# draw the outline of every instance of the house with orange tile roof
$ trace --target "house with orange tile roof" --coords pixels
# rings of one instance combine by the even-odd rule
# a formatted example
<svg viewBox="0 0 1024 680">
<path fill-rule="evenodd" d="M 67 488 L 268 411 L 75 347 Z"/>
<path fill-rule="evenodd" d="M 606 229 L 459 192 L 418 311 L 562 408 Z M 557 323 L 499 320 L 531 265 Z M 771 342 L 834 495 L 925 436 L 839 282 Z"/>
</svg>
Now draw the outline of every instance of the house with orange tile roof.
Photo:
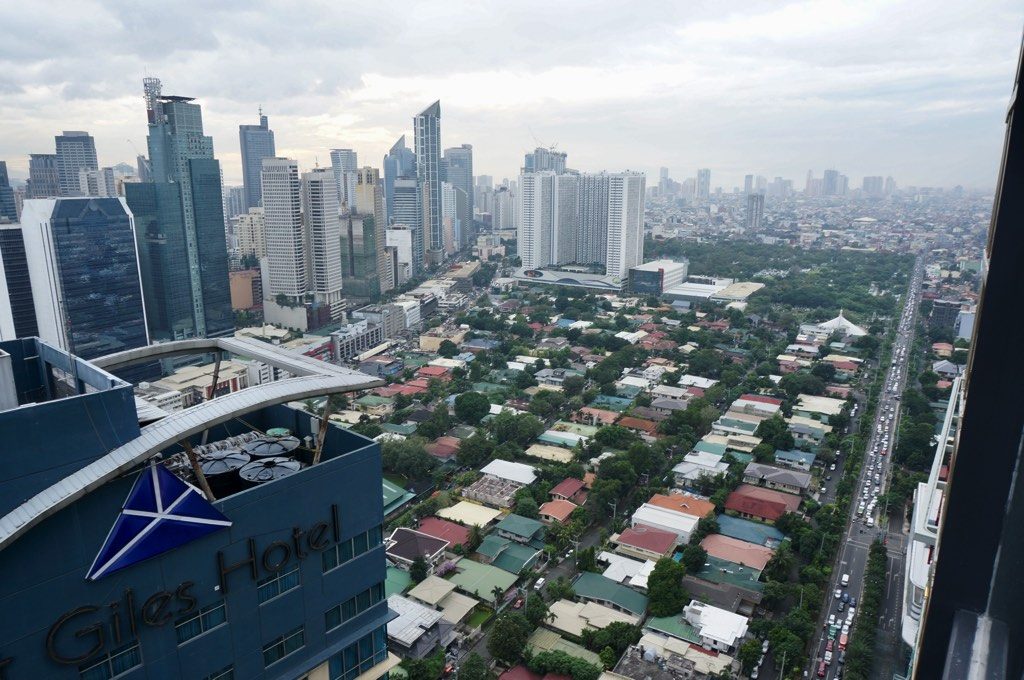
<svg viewBox="0 0 1024 680">
<path fill-rule="evenodd" d="M 699 518 L 703 518 L 714 513 L 715 505 L 707 500 L 701 499 L 689 494 L 654 494 L 647 503 L 653 505 Z"/>
</svg>

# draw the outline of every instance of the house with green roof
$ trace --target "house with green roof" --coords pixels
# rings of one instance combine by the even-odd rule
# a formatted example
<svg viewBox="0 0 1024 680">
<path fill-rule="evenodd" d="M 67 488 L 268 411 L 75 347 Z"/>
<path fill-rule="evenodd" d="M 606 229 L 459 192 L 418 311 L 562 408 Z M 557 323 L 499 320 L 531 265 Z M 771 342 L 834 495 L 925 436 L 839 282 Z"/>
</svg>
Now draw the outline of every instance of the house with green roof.
<svg viewBox="0 0 1024 680">
<path fill-rule="evenodd" d="M 496 526 L 497 535 L 501 537 L 521 544 L 534 545 L 539 541 L 539 548 L 543 547 L 545 527 L 540 521 L 528 518 L 512 513 L 503 518 Z"/>
<path fill-rule="evenodd" d="M 725 443 L 709 442 L 702 439 L 696 442 L 692 450 L 719 456 L 723 456 L 728 449 Z"/>
<path fill-rule="evenodd" d="M 504 594 L 517 582 L 518 576 L 491 565 L 484 564 L 462 557 L 455 565 L 455 569 L 444 577 L 451 582 L 455 584 L 458 589 L 483 601 L 494 602 L 494 588 L 499 588 Z"/>
<path fill-rule="evenodd" d="M 386 422 L 379 424 L 383 432 L 396 435 L 403 437 L 410 437 L 416 432 L 416 425 L 412 424 L 398 424 Z"/>
<path fill-rule="evenodd" d="M 517 575 L 525 569 L 534 567 L 542 553 L 541 549 L 528 545 L 521 544 L 491 533 L 485 537 L 476 551 L 480 556 L 483 562 Z"/>
<path fill-rule="evenodd" d="M 723 583 L 747 589 L 758 593 L 763 592 L 764 584 L 758 580 L 759 574 L 758 570 L 708 555 L 702 568 L 694 575 L 699 578 L 714 583 Z"/>
<path fill-rule="evenodd" d="M 645 613 L 649 598 L 632 589 L 602 575 L 590 572 L 583 572 L 572 582 L 572 588 L 577 597 L 585 601 L 597 602 L 617 610 L 640 616 Z"/>
<path fill-rule="evenodd" d="M 700 645 L 701 641 L 697 630 L 679 614 L 671 616 L 648 618 L 643 627 L 643 632 L 656 634 L 665 637 L 672 637 L 683 641 Z"/>
<path fill-rule="evenodd" d="M 397 512 L 415 498 L 416 495 L 397 485 L 385 478 L 382 478 L 382 489 L 384 512 L 384 516 L 388 517 Z"/>
<path fill-rule="evenodd" d="M 386 571 L 385 590 L 385 594 L 388 598 L 392 595 L 403 593 L 412 583 L 412 579 L 408 572 L 396 567 L 388 566 Z"/>
<path fill-rule="evenodd" d="M 633 399 L 608 395 L 600 394 L 588 405 L 597 408 L 615 411 L 621 413 L 633 406 Z"/>
</svg>

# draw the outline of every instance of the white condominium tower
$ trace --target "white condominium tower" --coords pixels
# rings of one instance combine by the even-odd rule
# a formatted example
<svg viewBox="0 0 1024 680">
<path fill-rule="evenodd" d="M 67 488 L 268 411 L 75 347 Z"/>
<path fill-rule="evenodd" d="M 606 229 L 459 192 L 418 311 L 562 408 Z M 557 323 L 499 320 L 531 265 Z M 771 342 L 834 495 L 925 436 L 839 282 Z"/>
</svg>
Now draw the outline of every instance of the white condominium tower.
<svg viewBox="0 0 1024 680">
<path fill-rule="evenodd" d="M 344 308 L 342 301 L 341 230 L 339 215 L 339 204 L 334 171 L 327 168 L 317 168 L 301 175 L 302 201 L 305 208 L 306 237 L 309 247 L 307 263 L 309 274 L 309 291 L 317 302 L 330 306 L 330 317 L 335 320 L 340 319 Z"/>
<path fill-rule="evenodd" d="M 302 214 L 299 171 L 297 161 L 291 159 L 271 157 L 262 159 L 261 181 L 264 213 L 264 230 L 268 272 L 267 280 L 269 289 L 265 290 L 265 298 L 271 299 L 280 294 L 287 296 L 291 302 L 300 303 L 308 288 L 306 258 L 306 242 Z"/>
<path fill-rule="evenodd" d="M 347 212 L 356 212 L 357 208 L 356 204 L 355 189 L 357 181 L 356 175 L 358 164 L 356 151 L 349 149 L 333 149 L 329 151 L 336 184 L 336 191 L 338 198 L 338 204 L 341 209 L 347 208 Z"/>
<path fill-rule="evenodd" d="M 645 175 L 631 172 L 611 173 L 558 174 L 549 171 L 521 174 L 517 199 L 517 236 L 519 253 L 524 267 L 531 268 L 573 264 L 603 267 L 607 275 L 625 276 L 629 268 L 641 264 L 643 260 L 643 218 L 645 187 Z"/>
</svg>

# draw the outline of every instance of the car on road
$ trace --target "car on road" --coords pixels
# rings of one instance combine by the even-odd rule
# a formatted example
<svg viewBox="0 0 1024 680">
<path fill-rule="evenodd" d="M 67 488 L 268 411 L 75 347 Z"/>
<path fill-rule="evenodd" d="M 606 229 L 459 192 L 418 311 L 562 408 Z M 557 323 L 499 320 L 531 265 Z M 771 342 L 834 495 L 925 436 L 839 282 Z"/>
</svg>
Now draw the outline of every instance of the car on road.
<svg viewBox="0 0 1024 680">
<path fill-rule="evenodd" d="M 835 590 L 834 595 L 836 599 L 840 599 L 841 598 L 843 593 L 841 589 L 837 587 Z"/>
<path fill-rule="evenodd" d="M 767 653 L 769 649 L 769 642 L 767 639 L 763 641 L 762 648 L 762 655 L 767 654 Z"/>
<path fill-rule="evenodd" d="M 830 614 L 828 619 L 827 626 L 831 626 L 835 625 L 836 619 L 836 618 L 835 614 Z"/>
<path fill-rule="evenodd" d="M 849 585 L 850 577 L 848 573 L 844 573 L 842 576 L 841 581 L 841 587 L 845 587 Z"/>
<path fill-rule="evenodd" d="M 534 585 L 534 589 L 539 592 L 543 587 L 545 582 L 545 578 L 542 577 L 538 579 Z"/>
<path fill-rule="evenodd" d="M 826 674 L 826 663 L 823 661 L 819 661 L 819 665 L 817 671 L 817 678 L 824 678 Z"/>
</svg>

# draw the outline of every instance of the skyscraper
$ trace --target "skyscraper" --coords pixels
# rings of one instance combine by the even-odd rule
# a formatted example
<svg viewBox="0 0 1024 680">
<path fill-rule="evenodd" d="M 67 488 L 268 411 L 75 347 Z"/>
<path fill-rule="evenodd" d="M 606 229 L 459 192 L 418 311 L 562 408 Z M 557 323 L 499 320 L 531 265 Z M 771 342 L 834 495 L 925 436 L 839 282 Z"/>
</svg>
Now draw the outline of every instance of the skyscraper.
<svg viewBox="0 0 1024 680">
<path fill-rule="evenodd" d="M 708 202 L 710 195 L 710 169 L 698 169 L 697 174 L 695 196 L 697 202 L 703 204 Z"/>
<path fill-rule="evenodd" d="M 421 199 L 422 223 L 426 241 L 426 260 L 433 265 L 443 260 L 443 240 L 441 226 L 441 187 L 440 164 L 441 158 L 440 135 L 440 102 L 436 101 L 414 117 L 414 143 L 416 155 L 417 181 Z"/>
<path fill-rule="evenodd" d="M 248 257 L 260 260 L 267 257 L 265 238 L 265 231 L 264 208 L 250 208 L 248 212 L 238 215 L 235 219 L 235 233 L 237 241 L 238 256 L 242 258 Z"/>
<path fill-rule="evenodd" d="M 501 186 L 494 193 L 493 199 L 494 205 L 492 219 L 492 229 L 496 231 L 508 231 L 516 228 L 517 221 L 516 216 L 516 198 L 512 191 L 506 186 Z"/>
<path fill-rule="evenodd" d="M 748 196 L 753 193 L 754 181 L 754 176 L 750 174 L 746 174 L 744 178 L 744 194 Z"/>
<path fill-rule="evenodd" d="M 262 191 L 265 228 L 264 233 L 267 262 L 267 284 L 264 288 L 266 298 L 271 301 L 279 295 L 285 295 L 291 304 L 301 303 L 308 288 L 306 258 L 307 246 L 302 214 L 301 189 L 298 165 L 294 160 L 274 157 L 262 159 Z"/>
<path fill-rule="evenodd" d="M 423 272 L 425 267 L 425 254 L 426 240 L 422 221 L 424 212 L 421 206 L 422 195 L 419 189 L 418 179 L 412 178 L 399 178 L 394 181 L 394 206 L 393 225 L 403 225 L 411 231 L 411 269 L 410 276 L 414 277 Z"/>
<path fill-rule="evenodd" d="M 341 234 L 336 179 L 333 170 L 326 168 L 316 168 L 310 172 L 303 173 L 301 179 L 306 235 L 308 242 L 309 291 L 317 303 L 328 306 L 332 320 L 340 319 L 345 307 L 342 303 L 342 268 L 340 242 Z"/>
<path fill-rule="evenodd" d="M 116 198 L 59 198 L 26 200 L 22 222 L 22 233 L 39 335 L 43 340 L 77 356 L 88 359 L 149 344 L 133 216 L 124 200 Z"/>
<path fill-rule="evenodd" d="M 881 176 L 864 176 L 862 183 L 862 189 L 865 194 L 872 197 L 879 197 L 883 195 L 884 187 L 884 178 Z"/>
<path fill-rule="evenodd" d="M 604 263 L 607 253 L 608 223 L 608 183 L 605 174 L 587 174 L 580 175 L 579 200 L 579 220 L 576 257 L 578 264 L 599 265 Z"/>
<path fill-rule="evenodd" d="M 462 206 L 461 210 L 457 210 L 460 229 L 460 238 L 456 249 L 461 249 L 475 240 L 474 218 L 475 210 L 475 200 L 473 181 L 473 164 L 472 145 L 464 144 L 459 147 L 453 147 L 445 150 L 444 155 L 447 171 L 447 181 L 458 191 L 464 195 L 464 199 L 457 199 L 456 203 Z"/>
<path fill-rule="evenodd" d="M 535 269 L 551 265 L 554 259 L 552 245 L 554 228 L 553 223 L 553 208 L 554 172 L 531 172 L 520 175 L 517 208 L 517 247 L 522 266 L 528 269 Z"/>
<path fill-rule="evenodd" d="M 55 138 L 59 191 L 61 196 L 77 196 L 82 195 L 80 187 L 80 171 L 85 170 L 98 170 L 98 163 L 94 140 L 86 131 L 65 131 Z"/>
<path fill-rule="evenodd" d="M 839 194 L 840 182 L 840 176 L 838 171 L 834 169 L 826 169 L 824 172 L 822 182 L 822 196 L 833 196 Z"/>
<path fill-rule="evenodd" d="M 339 199 L 339 207 L 342 211 L 353 212 L 358 209 L 355 203 L 356 172 L 358 165 L 357 155 L 355 151 L 350 149 L 331 149 L 330 156 L 333 170 L 336 180 L 336 189 Z"/>
<path fill-rule="evenodd" d="M 214 157 L 212 138 L 203 134 L 202 109 L 188 97 L 162 95 L 160 80 L 148 77 L 144 82 L 149 133 L 147 137 L 152 183 L 126 183 L 126 198 L 135 220 L 150 335 L 158 339 L 177 339 L 225 335 L 233 332 L 220 165 Z"/>
<path fill-rule="evenodd" d="M 30 154 L 29 167 L 29 177 L 26 189 L 26 198 L 42 198 L 55 197 L 60 194 L 60 187 L 57 168 L 57 154 Z"/>
<path fill-rule="evenodd" d="M 14 192 L 10 184 L 6 161 L 0 161 L 0 224 L 6 219 L 12 222 L 17 221 L 18 217 L 17 205 L 15 199 Z"/>
<path fill-rule="evenodd" d="M 360 219 L 342 223 L 342 262 L 347 264 L 345 276 L 354 279 L 357 287 L 363 284 L 365 293 L 352 293 L 374 298 L 380 293 L 389 290 L 394 286 L 392 264 L 385 252 L 386 247 L 384 194 L 379 171 L 371 167 L 363 167 L 356 172 L 356 198 Z M 346 280 L 346 295 L 354 291 Z"/>
<path fill-rule="evenodd" d="M 745 218 L 745 229 L 752 232 L 759 231 L 762 227 L 764 204 L 765 196 L 761 193 L 752 193 L 747 196 L 747 200 Z"/>
<path fill-rule="evenodd" d="M 406 147 L 404 135 L 397 140 L 383 160 L 384 179 L 383 184 L 385 207 L 387 224 L 391 224 L 394 220 L 394 204 L 395 200 L 394 193 L 395 180 L 399 178 L 416 178 L 416 160 L 415 153 Z"/>
<path fill-rule="evenodd" d="M 239 126 L 239 133 L 244 191 L 244 202 L 238 214 L 246 212 L 253 207 L 258 207 L 262 205 L 261 172 L 263 158 L 276 156 L 274 131 L 269 128 L 267 115 L 263 115 L 260 108 L 258 125 L 244 124 Z"/>
<path fill-rule="evenodd" d="M 524 159 L 523 174 L 534 172 L 539 172 L 552 171 L 559 174 L 566 172 L 566 166 L 567 154 L 564 152 L 558 152 L 553 149 L 538 147 L 533 151 L 525 154 Z"/>
<path fill-rule="evenodd" d="M 645 177 L 642 173 L 630 172 L 623 172 L 605 175 L 608 183 L 608 226 L 606 252 L 604 260 L 606 274 L 623 278 L 627 277 L 629 268 L 643 263 L 643 237 L 644 221 Z"/>
</svg>

